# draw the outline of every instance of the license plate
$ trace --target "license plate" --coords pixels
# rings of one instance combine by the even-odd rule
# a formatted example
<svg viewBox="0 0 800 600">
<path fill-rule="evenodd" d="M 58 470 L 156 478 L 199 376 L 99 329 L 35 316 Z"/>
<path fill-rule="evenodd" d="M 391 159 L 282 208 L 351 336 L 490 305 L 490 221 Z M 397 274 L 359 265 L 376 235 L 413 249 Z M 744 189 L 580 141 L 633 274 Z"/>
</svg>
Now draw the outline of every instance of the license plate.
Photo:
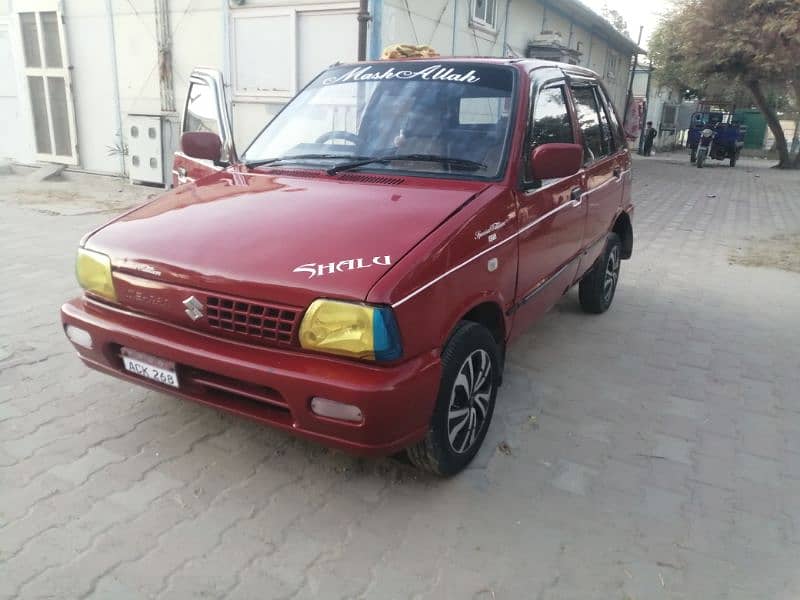
<svg viewBox="0 0 800 600">
<path fill-rule="evenodd" d="M 155 381 L 176 388 L 180 387 L 175 367 L 175 363 L 136 351 L 127 348 L 123 348 L 121 353 L 124 367 L 127 371 L 135 374 L 141 377 Z"/>
</svg>

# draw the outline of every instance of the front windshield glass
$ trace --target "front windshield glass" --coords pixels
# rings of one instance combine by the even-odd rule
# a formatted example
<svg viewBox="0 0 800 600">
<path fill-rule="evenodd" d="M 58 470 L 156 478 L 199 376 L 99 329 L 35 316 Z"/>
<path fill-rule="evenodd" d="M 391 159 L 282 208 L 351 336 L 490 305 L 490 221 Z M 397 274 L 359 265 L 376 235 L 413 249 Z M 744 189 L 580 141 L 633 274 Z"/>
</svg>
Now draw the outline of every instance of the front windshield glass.
<svg viewBox="0 0 800 600">
<path fill-rule="evenodd" d="M 357 167 L 366 170 L 399 171 L 476 178 L 494 178 L 500 176 L 508 141 L 511 110 L 513 103 L 514 71 L 508 67 L 475 63 L 435 63 L 414 61 L 338 67 L 327 70 L 296 97 L 258 136 L 245 153 L 245 160 L 251 163 L 281 158 L 275 165 L 295 164 L 312 168 L 339 166 L 351 161 L 378 158 L 384 160 Z M 392 160 L 393 154 L 403 159 Z"/>
</svg>

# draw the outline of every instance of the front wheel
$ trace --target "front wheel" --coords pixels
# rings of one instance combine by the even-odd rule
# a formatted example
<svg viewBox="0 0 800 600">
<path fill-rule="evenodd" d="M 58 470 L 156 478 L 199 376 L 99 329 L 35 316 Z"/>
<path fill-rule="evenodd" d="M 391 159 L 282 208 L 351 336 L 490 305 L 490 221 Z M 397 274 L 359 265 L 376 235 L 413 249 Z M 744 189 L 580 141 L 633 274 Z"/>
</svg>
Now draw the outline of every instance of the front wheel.
<svg viewBox="0 0 800 600">
<path fill-rule="evenodd" d="M 699 152 L 697 156 L 696 163 L 696 164 L 698 168 L 702 168 L 705 161 L 706 155 L 704 152 Z"/>
<path fill-rule="evenodd" d="M 416 467 L 440 476 L 454 475 L 466 467 L 477 453 L 484 439 L 492 418 L 500 376 L 500 365 L 498 345 L 491 333 L 483 326 L 473 322 L 461 321 L 442 352 L 442 377 L 429 431 L 423 440 L 407 450 L 408 458 Z"/>
<path fill-rule="evenodd" d="M 600 314 L 608 310 L 613 300 L 619 277 L 621 262 L 621 241 L 617 233 L 610 233 L 607 238 L 606 247 L 603 253 L 592 268 L 579 283 L 579 300 L 582 308 L 586 313 Z"/>
</svg>

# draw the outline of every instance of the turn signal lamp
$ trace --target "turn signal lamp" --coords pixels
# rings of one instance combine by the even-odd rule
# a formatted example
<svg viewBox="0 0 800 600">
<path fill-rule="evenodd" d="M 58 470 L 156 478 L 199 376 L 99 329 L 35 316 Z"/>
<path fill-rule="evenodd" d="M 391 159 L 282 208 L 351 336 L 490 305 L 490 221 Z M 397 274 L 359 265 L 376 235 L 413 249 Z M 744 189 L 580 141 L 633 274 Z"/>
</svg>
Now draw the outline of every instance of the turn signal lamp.
<svg viewBox="0 0 800 600">
<path fill-rule="evenodd" d="M 299 330 L 299 340 L 302 347 L 311 350 L 361 359 L 381 361 L 397 360 L 402 354 L 399 332 L 393 312 L 389 307 L 379 307 L 333 300 L 319 299 L 311 303 L 305 314 Z"/>
<path fill-rule="evenodd" d="M 111 271 L 111 262 L 109 256 L 79 247 L 76 264 L 76 273 L 79 284 L 87 291 L 112 301 L 117 301 Z"/>
</svg>

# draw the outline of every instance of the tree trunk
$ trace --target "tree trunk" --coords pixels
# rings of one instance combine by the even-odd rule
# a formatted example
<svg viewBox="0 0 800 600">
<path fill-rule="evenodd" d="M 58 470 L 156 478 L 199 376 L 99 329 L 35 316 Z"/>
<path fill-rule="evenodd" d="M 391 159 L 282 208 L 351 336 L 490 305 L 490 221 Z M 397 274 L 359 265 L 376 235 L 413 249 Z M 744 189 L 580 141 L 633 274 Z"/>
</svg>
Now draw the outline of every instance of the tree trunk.
<svg viewBox="0 0 800 600">
<path fill-rule="evenodd" d="M 800 69 L 797 69 L 797 72 L 792 82 L 792 86 L 795 97 L 795 109 L 798 114 L 795 123 L 795 127 L 794 138 L 792 142 L 792 147 L 794 144 L 794 140 L 800 138 Z M 800 169 L 800 146 L 793 160 L 793 168 Z M 789 149 L 791 152 L 791 147 Z"/>
<path fill-rule="evenodd" d="M 786 138 L 779 121 L 776 112 L 769 104 L 761 87 L 760 81 L 756 80 L 746 80 L 745 85 L 750 91 L 756 105 L 764 116 L 769 127 L 775 138 L 775 145 L 779 155 L 779 163 L 776 167 L 787 169 L 793 166 L 790 157 Z"/>
</svg>

